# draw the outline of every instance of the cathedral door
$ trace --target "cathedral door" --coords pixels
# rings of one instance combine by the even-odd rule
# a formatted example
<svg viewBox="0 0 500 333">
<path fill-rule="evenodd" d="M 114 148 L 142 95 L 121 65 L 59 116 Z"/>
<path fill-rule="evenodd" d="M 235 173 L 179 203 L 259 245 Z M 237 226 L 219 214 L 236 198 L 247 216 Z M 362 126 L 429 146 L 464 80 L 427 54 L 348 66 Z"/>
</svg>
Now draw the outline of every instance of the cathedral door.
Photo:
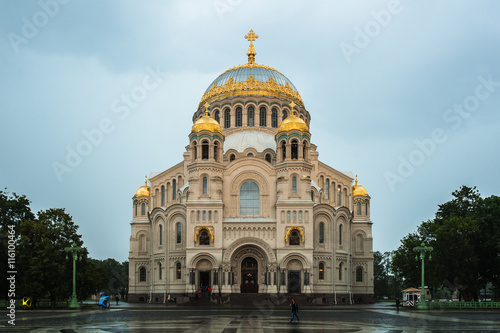
<svg viewBox="0 0 500 333">
<path fill-rule="evenodd" d="M 242 261 L 241 268 L 241 293 L 258 293 L 258 265 L 257 260 L 251 257 L 247 257 Z"/>
<path fill-rule="evenodd" d="M 300 293 L 301 289 L 301 285 L 300 276 L 301 271 L 291 270 L 292 271 L 288 271 L 288 293 Z"/>
<path fill-rule="evenodd" d="M 200 271 L 199 274 L 199 284 L 204 287 L 206 286 L 210 286 L 210 271 Z"/>
</svg>

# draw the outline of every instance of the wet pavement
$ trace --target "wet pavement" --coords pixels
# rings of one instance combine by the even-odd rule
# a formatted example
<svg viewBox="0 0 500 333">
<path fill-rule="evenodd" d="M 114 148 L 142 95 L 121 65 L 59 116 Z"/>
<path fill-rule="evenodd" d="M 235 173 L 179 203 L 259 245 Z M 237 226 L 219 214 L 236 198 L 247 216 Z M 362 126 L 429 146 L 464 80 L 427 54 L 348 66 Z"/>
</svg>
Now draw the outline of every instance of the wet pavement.
<svg viewBox="0 0 500 333">
<path fill-rule="evenodd" d="M 398 312 L 391 303 L 380 303 L 372 305 L 358 305 L 301 307 L 299 312 L 300 322 L 290 323 L 290 310 L 285 306 L 277 306 L 267 302 L 259 302 L 247 307 L 232 307 L 203 305 L 193 306 L 146 304 L 128 304 L 121 301 L 118 307 L 113 303 L 111 309 L 103 310 L 92 307 L 75 310 L 17 310 L 16 315 L 16 326 L 7 325 L 6 312 L 2 310 L 4 320 L 0 324 L 0 332 L 24 331 L 35 332 L 214 332 L 232 333 L 247 332 L 461 332 L 500 332 L 500 311 L 486 311 L 470 310 L 455 311 L 402 309 Z"/>
</svg>

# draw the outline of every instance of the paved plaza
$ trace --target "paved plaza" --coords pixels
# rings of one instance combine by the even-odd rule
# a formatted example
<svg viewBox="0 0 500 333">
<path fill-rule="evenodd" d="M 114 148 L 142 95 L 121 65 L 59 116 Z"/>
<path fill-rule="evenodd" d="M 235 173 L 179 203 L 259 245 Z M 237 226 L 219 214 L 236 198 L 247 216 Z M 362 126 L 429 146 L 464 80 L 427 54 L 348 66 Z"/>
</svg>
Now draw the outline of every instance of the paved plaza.
<svg viewBox="0 0 500 333">
<path fill-rule="evenodd" d="M 82 310 L 35 310 L 17 311 L 15 331 L 44 332 L 218 332 L 228 333 L 251 332 L 500 332 L 500 311 L 424 311 L 403 309 L 398 312 L 394 307 L 386 304 L 322 307 L 302 307 L 299 312 L 300 322 L 290 323 L 290 311 L 285 307 L 278 307 L 263 302 L 246 308 L 238 307 L 171 306 L 143 304 L 130 305 L 123 303 L 108 310 L 101 310 L 90 308 Z M 12 327 L 4 320 L 0 327 L 0 332 L 13 332 Z"/>
</svg>

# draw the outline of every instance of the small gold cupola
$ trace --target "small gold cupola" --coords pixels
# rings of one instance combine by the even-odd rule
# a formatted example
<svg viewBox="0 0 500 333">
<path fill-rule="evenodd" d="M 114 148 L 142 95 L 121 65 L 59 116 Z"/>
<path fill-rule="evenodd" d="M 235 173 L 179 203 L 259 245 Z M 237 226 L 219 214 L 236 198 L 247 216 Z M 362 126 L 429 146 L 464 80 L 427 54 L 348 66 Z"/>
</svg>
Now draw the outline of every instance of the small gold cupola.
<svg viewBox="0 0 500 333">
<path fill-rule="evenodd" d="M 296 105 L 293 101 L 289 104 L 292 110 L 292 114 L 282 121 L 279 126 L 277 132 L 286 132 L 294 130 L 298 130 L 304 132 L 309 132 L 308 126 L 305 121 L 295 115 L 294 106 Z"/>
<path fill-rule="evenodd" d="M 143 196 L 148 197 L 150 196 L 150 186 L 147 185 L 147 176 L 145 176 L 145 184 L 139 188 L 138 187 L 137 191 L 136 191 L 134 196 L 137 197 Z"/>
<path fill-rule="evenodd" d="M 208 115 L 208 108 L 210 104 L 209 105 L 207 101 L 204 105 L 206 109 L 205 116 L 204 116 L 200 118 L 193 124 L 191 133 L 197 133 L 201 131 L 206 130 L 212 132 L 221 133 L 222 135 L 222 130 L 220 124 L 214 119 Z"/>
<path fill-rule="evenodd" d="M 358 196 L 368 196 L 368 192 L 367 191 L 363 186 L 359 185 L 358 184 L 357 174 L 356 176 L 355 185 L 352 186 L 352 193 L 353 197 Z"/>
</svg>

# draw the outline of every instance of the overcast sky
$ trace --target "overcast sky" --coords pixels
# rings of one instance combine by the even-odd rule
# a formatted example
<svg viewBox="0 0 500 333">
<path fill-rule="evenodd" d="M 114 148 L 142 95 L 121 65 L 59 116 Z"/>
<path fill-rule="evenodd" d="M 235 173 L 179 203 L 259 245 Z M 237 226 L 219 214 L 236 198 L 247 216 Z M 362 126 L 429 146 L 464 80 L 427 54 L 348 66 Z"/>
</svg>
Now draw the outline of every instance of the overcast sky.
<svg viewBox="0 0 500 333">
<path fill-rule="evenodd" d="M 1 122 L 0 187 L 29 197 L 34 211 L 62 206 L 72 216 L 92 257 L 102 259 L 110 257 L 122 261 L 128 257 L 133 194 L 144 182 L 144 175 L 166 169 L 181 161 L 192 124 L 191 119 L 206 88 L 217 76 L 230 67 L 246 63 L 248 43 L 243 37 L 251 29 L 260 36 L 255 42 L 256 62 L 273 67 L 288 77 L 298 89 L 311 116 L 312 142 L 317 145 L 321 161 L 341 171 L 352 171 L 371 195 L 374 251 L 396 250 L 405 235 L 414 231 L 422 221 L 433 218 L 438 205 L 451 199 L 451 193 L 462 185 L 476 186 L 483 196 L 499 195 L 500 89 L 500 1 L 272 1 L 239 0 L 127 1 L 72 1 L 64 0 L 14 1 L 0 0 L 0 93 Z"/>
</svg>

